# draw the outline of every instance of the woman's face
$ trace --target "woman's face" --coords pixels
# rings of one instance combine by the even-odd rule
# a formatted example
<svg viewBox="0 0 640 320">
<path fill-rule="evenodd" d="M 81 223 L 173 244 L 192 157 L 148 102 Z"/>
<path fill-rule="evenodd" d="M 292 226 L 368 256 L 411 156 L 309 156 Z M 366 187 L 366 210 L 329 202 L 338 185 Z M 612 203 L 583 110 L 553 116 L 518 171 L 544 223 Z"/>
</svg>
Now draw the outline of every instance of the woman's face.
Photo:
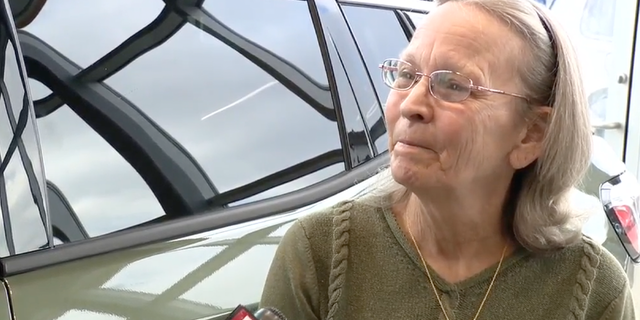
<svg viewBox="0 0 640 320">
<path fill-rule="evenodd" d="M 527 126 L 522 113 L 524 100 L 511 96 L 473 90 L 466 100 L 459 102 L 445 102 L 430 95 L 428 77 L 424 77 L 409 91 L 391 91 L 386 104 L 386 116 L 389 132 L 390 165 L 394 179 L 411 190 L 435 187 L 476 186 L 483 183 L 494 183 L 500 180 L 510 181 L 514 171 L 531 163 L 537 156 L 527 145 Z M 523 94 L 515 69 L 522 55 L 523 43 L 506 26 L 475 7 L 454 3 L 447 3 L 437 8 L 429 14 L 399 58 L 408 62 L 417 70 L 428 75 L 437 70 L 455 71 L 469 78 L 477 85 L 518 94 Z"/>
</svg>

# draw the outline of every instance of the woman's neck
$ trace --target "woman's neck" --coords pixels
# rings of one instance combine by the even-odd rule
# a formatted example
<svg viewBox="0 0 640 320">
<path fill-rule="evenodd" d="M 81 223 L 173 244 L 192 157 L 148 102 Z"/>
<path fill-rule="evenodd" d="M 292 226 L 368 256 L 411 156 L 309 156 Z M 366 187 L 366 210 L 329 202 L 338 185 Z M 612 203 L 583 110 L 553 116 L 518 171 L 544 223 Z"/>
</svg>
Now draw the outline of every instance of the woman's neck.
<svg viewBox="0 0 640 320">
<path fill-rule="evenodd" d="M 444 199 L 440 197 L 439 201 L 426 201 L 413 194 L 395 210 L 397 217 L 406 233 L 410 232 L 415 238 L 421 252 L 430 264 L 435 264 L 439 261 L 443 264 L 455 269 L 456 264 L 462 269 L 476 269 L 471 265 L 478 265 L 487 266 L 497 262 L 505 246 L 512 242 L 503 227 L 502 198 L 491 201 L 487 198 L 481 199 L 477 203 L 468 193 L 463 199 Z M 510 247 L 508 252 L 513 251 Z"/>
</svg>

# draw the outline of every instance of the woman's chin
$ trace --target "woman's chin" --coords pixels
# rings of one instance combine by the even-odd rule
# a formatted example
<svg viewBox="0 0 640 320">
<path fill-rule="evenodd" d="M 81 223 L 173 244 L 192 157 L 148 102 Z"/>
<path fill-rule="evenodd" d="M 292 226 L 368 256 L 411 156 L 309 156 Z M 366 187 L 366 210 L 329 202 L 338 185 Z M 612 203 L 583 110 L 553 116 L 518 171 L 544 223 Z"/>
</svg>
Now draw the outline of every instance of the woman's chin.
<svg viewBox="0 0 640 320">
<path fill-rule="evenodd" d="M 391 174 L 394 180 L 398 183 L 404 186 L 409 189 L 419 188 L 419 187 L 424 185 L 428 180 L 426 169 L 407 163 L 401 163 L 398 161 L 391 161 L 390 168 Z"/>
</svg>

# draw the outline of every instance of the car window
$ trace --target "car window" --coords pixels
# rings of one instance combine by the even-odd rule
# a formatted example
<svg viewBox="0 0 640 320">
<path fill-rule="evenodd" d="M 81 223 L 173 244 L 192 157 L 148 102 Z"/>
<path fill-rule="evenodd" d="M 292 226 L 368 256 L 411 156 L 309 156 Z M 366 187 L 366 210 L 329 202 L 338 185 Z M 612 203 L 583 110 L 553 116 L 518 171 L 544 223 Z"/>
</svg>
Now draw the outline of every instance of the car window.
<svg viewBox="0 0 640 320">
<path fill-rule="evenodd" d="M 116 231 L 154 219 L 164 214 L 162 207 L 142 178 L 118 152 L 65 104 L 54 111 L 38 118 L 37 120 L 47 179 L 55 184 L 75 213 L 90 237 L 97 236 Z M 35 99 L 44 98 L 52 92 L 38 81 L 30 79 L 30 86 Z M 52 215 L 64 213 L 52 212 Z"/>
<path fill-rule="evenodd" d="M 38 16 L 24 28 L 33 37 L 44 41 L 61 56 L 82 68 L 71 82 L 105 87 L 129 108 L 157 126 L 178 150 L 196 161 L 201 171 L 216 189 L 209 204 L 235 206 L 295 191 L 333 176 L 346 170 L 335 110 L 322 57 L 307 2 L 280 0 L 239 0 L 231 2 L 206 1 L 201 8 L 174 9 L 171 14 L 151 2 L 163 4 L 161 0 L 119 5 L 120 1 L 96 0 L 94 6 L 119 15 L 94 14 L 91 8 L 81 6 L 73 11 L 87 10 L 89 16 L 66 14 L 70 2 L 47 2 Z M 88 125 L 77 100 L 62 100 L 70 93 L 51 92 L 33 80 L 40 99 L 36 105 L 52 105 L 51 101 L 60 100 L 60 107 L 42 113 L 38 120 L 41 127 L 44 158 L 48 179 L 63 193 L 60 203 L 68 202 L 91 237 L 123 229 L 161 216 L 163 212 L 158 199 L 147 184 L 151 178 L 137 171 L 113 147 L 124 143 L 97 131 L 92 126 L 107 126 L 107 122 Z M 151 24 L 125 21 L 132 19 L 147 21 L 161 9 L 163 13 Z M 188 17 L 195 12 L 212 19 Z M 126 26 L 122 30 L 114 27 L 99 27 L 114 24 Z M 92 61 L 86 61 L 85 50 L 91 51 Z M 76 30 L 81 25 L 90 30 Z"/>
<path fill-rule="evenodd" d="M 90 1 L 46 1 L 35 18 L 25 29 L 33 32 L 41 39 L 78 65 L 82 67 L 87 67 L 106 54 L 133 34 L 154 20 L 164 7 L 163 1 L 155 0 L 94 0 Z M 31 1 L 19 0 L 10 0 L 12 7 Z M 14 14 L 19 12 L 14 7 Z M 15 19 L 18 23 L 22 19 Z M 32 14 L 23 14 L 28 17 Z M 117 27 L 113 26 L 116 21 Z"/>
<path fill-rule="evenodd" d="M 258 61 L 251 61 L 229 46 L 195 26 L 187 25 L 165 43 L 144 55 L 105 81 L 112 87 L 146 113 L 189 151 L 200 163 L 219 192 L 223 193 L 249 184 L 291 167 L 341 149 L 340 141 L 323 62 L 306 2 L 275 0 L 237 0 L 232 2 L 206 1 L 202 7 L 235 32 L 277 54 L 289 64 L 296 67 L 292 72 L 300 74 L 301 84 L 315 94 L 315 108 L 257 65 Z M 341 155 L 328 160 L 324 168 L 318 169 L 249 199 L 242 199 L 239 204 L 293 191 L 329 177 L 345 169 Z"/>
<path fill-rule="evenodd" d="M 344 5 L 343 11 L 349 23 L 352 32 L 357 42 L 370 74 L 380 101 L 384 106 L 390 89 L 382 82 L 378 65 L 388 58 L 396 58 L 408 43 L 408 39 L 402 28 L 398 19 L 393 11 L 356 6 Z M 379 137 L 373 137 L 378 151 L 380 152 L 388 149 L 388 140 L 384 130 L 378 133 Z M 371 106 L 364 106 L 363 113 L 366 117 L 373 117 L 379 112 L 377 103 Z"/>
<path fill-rule="evenodd" d="M 48 244 L 45 228 L 46 216 L 45 212 L 42 168 L 41 157 L 38 151 L 32 106 L 23 72 L 24 68 L 21 61 L 16 47 L 10 39 L 14 37 L 12 30 L 6 28 L 5 21 L 1 21 L 0 29 L 0 41 L 2 57 L 0 61 L 0 72 L 3 80 L 0 84 L 0 123 L 0 210 L 2 218 L 3 235 L 0 239 L 0 256 L 18 254 L 40 249 Z"/>
</svg>

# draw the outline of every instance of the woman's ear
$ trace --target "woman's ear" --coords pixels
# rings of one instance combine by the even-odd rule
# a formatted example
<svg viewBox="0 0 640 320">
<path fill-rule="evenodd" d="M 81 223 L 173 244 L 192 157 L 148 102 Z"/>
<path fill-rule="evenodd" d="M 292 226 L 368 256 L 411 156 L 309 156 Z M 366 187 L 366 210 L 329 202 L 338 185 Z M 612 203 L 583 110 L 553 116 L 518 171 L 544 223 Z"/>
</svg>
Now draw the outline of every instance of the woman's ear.
<svg viewBox="0 0 640 320">
<path fill-rule="evenodd" d="M 536 107 L 533 115 L 527 119 L 526 124 L 519 137 L 520 139 L 511 153 L 509 159 L 511 164 L 514 169 L 520 169 L 526 167 L 537 159 L 542 154 L 543 143 L 549 121 L 551 116 L 552 110 L 550 107 L 545 106 L 543 107 Z"/>
</svg>

